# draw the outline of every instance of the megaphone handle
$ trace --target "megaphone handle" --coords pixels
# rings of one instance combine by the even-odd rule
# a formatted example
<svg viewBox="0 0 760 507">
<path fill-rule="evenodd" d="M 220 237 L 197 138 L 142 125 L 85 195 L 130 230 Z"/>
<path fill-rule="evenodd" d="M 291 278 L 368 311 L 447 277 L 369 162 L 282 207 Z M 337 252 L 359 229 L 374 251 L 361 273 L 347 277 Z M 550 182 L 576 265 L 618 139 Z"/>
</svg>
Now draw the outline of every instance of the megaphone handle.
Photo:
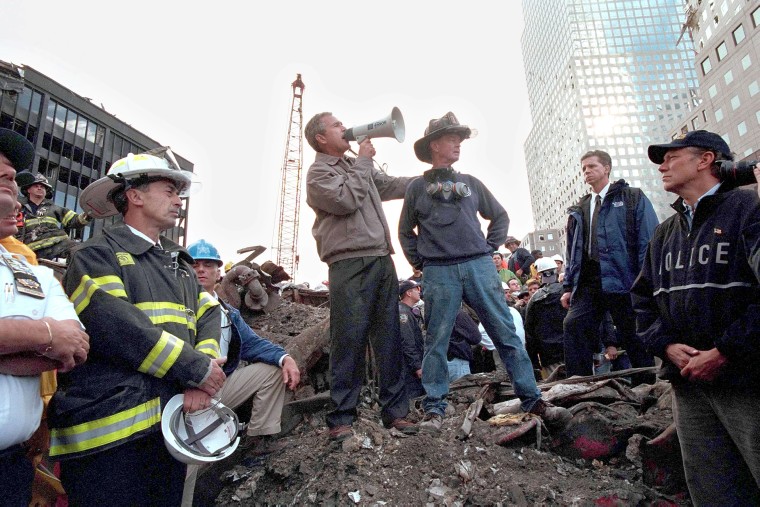
<svg viewBox="0 0 760 507">
<path fill-rule="evenodd" d="M 372 161 L 377 168 L 377 169 L 386 174 L 387 174 L 387 170 L 384 166 L 380 164 L 373 158 L 372 157 Z M 358 154 L 352 149 L 350 147 L 348 151 L 352 153 L 355 157 L 358 157 Z"/>
<path fill-rule="evenodd" d="M 360 136 L 356 136 L 355 141 L 359 144 L 369 137 L 366 135 L 358 135 Z"/>
</svg>

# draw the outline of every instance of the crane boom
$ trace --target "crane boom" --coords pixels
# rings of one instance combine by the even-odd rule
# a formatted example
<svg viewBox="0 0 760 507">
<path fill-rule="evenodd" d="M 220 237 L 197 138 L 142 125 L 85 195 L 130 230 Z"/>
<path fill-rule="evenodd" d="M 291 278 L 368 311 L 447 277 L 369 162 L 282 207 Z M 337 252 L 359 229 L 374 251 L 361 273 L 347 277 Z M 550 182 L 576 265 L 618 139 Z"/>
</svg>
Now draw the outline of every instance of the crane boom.
<svg viewBox="0 0 760 507">
<path fill-rule="evenodd" d="M 298 251 L 298 240 L 300 205 L 301 180 L 303 161 L 303 145 L 302 124 L 303 120 L 302 103 L 302 98 L 305 87 L 299 72 L 295 81 L 291 84 L 292 90 L 292 98 L 289 116 L 289 124 L 282 168 L 280 200 L 279 204 L 276 261 L 290 275 L 291 279 L 295 278 L 299 260 Z"/>
</svg>

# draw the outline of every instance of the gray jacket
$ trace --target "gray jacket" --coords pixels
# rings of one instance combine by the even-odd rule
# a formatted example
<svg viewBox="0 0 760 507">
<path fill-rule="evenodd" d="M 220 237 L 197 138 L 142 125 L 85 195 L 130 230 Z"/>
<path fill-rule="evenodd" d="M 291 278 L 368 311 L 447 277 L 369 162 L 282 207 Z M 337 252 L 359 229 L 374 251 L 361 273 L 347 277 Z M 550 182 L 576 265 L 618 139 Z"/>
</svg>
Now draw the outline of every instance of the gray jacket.
<svg viewBox="0 0 760 507">
<path fill-rule="evenodd" d="M 346 157 L 340 158 L 322 153 L 317 153 L 315 161 L 308 170 L 306 180 L 307 203 L 317 214 L 312 230 L 320 259 L 328 264 L 344 259 L 368 256 L 383 256 L 393 253 L 389 229 L 382 207 L 382 200 L 400 199 L 404 197 L 406 186 L 412 178 L 404 177 L 392 177 L 374 168 L 371 159 L 364 157 L 356 159 Z"/>
</svg>

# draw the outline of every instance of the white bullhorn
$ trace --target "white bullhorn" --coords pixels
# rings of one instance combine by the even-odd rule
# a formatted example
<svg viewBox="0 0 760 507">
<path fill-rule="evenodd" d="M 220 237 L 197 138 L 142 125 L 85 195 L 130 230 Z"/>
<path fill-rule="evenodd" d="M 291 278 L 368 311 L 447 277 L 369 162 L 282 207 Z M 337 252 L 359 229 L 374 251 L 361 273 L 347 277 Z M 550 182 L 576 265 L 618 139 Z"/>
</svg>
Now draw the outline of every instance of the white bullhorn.
<svg viewBox="0 0 760 507">
<path fill-rule="evenodd" d="M 405 138 L 405 127 L 403 117 L 400 111 L 397 107 L 393 107 L 391 113 L 383 118 L 365 125 L 356 126 L 348 129 L 344 134 L 343 138 L 350 141 L 362 142 L 365 138 L 390 137 L 394 138 L 399 142 L 403 142 Z"/>
</svg>

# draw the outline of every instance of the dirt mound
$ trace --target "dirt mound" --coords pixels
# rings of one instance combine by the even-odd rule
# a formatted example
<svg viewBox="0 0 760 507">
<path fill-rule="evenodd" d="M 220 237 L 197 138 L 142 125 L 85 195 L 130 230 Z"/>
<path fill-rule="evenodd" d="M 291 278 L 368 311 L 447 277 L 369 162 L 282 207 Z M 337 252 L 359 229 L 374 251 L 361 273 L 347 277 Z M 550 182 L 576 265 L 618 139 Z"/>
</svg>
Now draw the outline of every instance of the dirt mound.
<svg viewBox="0 0 760 507">
<path fill-rule="evenodd" d="M 353 437 L 339 444 L 328 441 L 324 403 L 301 415 L 297 426 L 279 439 L 288 444 L 285 449 L 267 456 L 237 454 L 199 480 L 199 488 L 205 481 L 210 504 L 223 505 L 423 505 L 603 505 L 608 506 L 649 505 L 690 505 L 683 495 L 671 496 L 645 485 L 646 461 L 642 462 L 639 446 L 672 422 L 667 384 L 639 393 L 609 381 L 602 386 L 558 394 L 558 403 L 581 406 L 573 420 L 586 421 L 573 428 L 582 438 L 617 439 L 614 454 L 598 459 L 579 458 L 565 451 L 574 443 L 568 436 L 543 430 L 541 441 L 538 445 L 535 431 L 504 446 L 496 444 L 505 430 L 492 426 L 486 419 L 495 414 L 494 406 L 508 398 L 511 386 L 488 374 L 475 374 L 452 385 L 450 408 L 440 433 L 408 436 L 381 426 L 375 394 L 364 388 Z M 281 306 L 275 312 L 249 319 L 254 328 L 291 337 L 310 326 L 323 322 L 330 310 L 289 303 Z M 488 399 L 478 417 L 474 419 L 469 437 L 463 437 L 461 428 L 466 412 L 489 384 L 494 398 Z M 420 420 L 419 400 L 409 415 L 411 420 Z M 295 396 L 303 401 L 305 392 Z"/>
</svg>

